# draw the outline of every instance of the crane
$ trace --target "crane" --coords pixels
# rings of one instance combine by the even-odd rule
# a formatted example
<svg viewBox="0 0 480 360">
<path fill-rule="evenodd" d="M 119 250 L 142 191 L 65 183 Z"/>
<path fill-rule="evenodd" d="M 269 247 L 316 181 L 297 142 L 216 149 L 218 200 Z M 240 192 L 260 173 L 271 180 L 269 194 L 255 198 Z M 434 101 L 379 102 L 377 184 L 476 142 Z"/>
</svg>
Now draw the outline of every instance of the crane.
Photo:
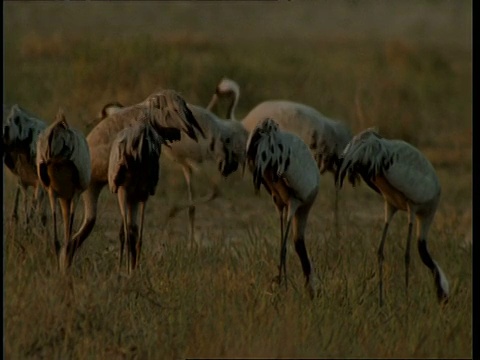
<svg viewBox="0 0 480 360">
<path fill-rule="evenodd" d="M 441 187 L 435 171 L 432 165 L 428 160 L 417 148 L 402 140 L 391 140 L 381 137 L 375 129 L 369 128 L 354 136 L 343 152 L 340 169 L 336 181 L 337 186 L 341 189 L 345 176 L 353 186 L 361 179 L 371 188 L 383 197 L 385 204 L 385 220 L 381 239 L 377 254 L 379 273 L 379 304 L 383 305 L 383 275 L 384 245 L 389 225 L 393 217 L 398 210 L 406 211 L 408 215 L 408 232 L 404 259 L 405 263 L 405 288 L 408 296 L 410 253 L 410 247 L 413 228 L 416 221 L 418 251 L 423 262 L 432 272 L 438 300 L 443 303 L 448 301 L 449 286 L 446 276 L 438 264 L 430 255 L 427 245 L 427 237 L 437 209 L 441 193 Z"/>
<path fill-rule="evenodd" d="M 345 123 L 327 117 L 312 107 L 304 104 L 287 100 L 268 100 L 258 104 L 240 121 L 248 132 L 252 131 L 258 123 L 269 117 L 275 119 L 281 129 L 294 133 L 302 139 L 309 147 L 316 161 L 321 175 L 329 171 L 334 177 L 338 167 L 340 154 L 353 135 Z M 235 120 L 235 112 L 240 96 L 240 87 L 234 80 L 224 77 L 218 84 L 207 109 L 214 110 L 220 98 L 226 98 L 230 100 L 228 108 L 227 118 Z M 335 233 L 338 239 L 338 191 L 335 189 L 334 212 Z"/>
<path fill-rule="evenodd" d="M 44 121 L 32 115 L 18 104 L 14 104 L 11 108 L 3 128 L 3 139 L 2 139 L 4 162 L 8 169 L 16 176 L 18 183 L 15 194 L 13 211 L 11 217 L 16 222 L 18 218 L 18 206 L 20 193 L 22 193 L 25 216 L 25 225 L 27 225 L 36 209 L 40 210 L 42 224 L 46 225 L 46 217 L 44 203 L 44 191 L 38 180 L 36 165 L 36 148 L 38 136 L 47 126 Z M 33 186 L 34 194 L 32 204 L 28 208 L 28 188 Z"/>
<path fill-rule="evenodd" d="M 293 224 L 293 237 L 296 251 L 301 263 L 305 279 L 305 286 L 312 298 L 316 293 L 311 281 L 311 265 L 309 260 L 304 238 L 309 213 L 318 193 L 320 177 L 319 171 L 310 151 L 301 138 L 292 133 L 280 130 L 279 125 L 276 121 L 270 118 L 266 118 L 256 126 L 249 136 L 246 147 L 248 166 L 253 175 L 253 182 L 255 188 L 258 192 L 262 184 L 271 196 L 280 219 L 280 233 L 281 245 L 278 281 L 281 285 L 282 272 L 287 286 L 286 269 L 286 245 L 291 224 Z"/>
<path fill-rule="evenodd" d="M 91 177 L 91 165 L 89 149 L 84 135 L 77 130 L 70 127 L 66 120 L 63 109 L 59 108 L 55 121 L 40 134 L 37 143 L 37 156 L 36 160 L 38 176 L 42 185 L 48 192 L 53 219 L 54 246 L 60 270 L 65 273 L 67 265 L 66 249 L 71 240 L 75 206 L 80 194 L 87 188 Z M 62 250 L 58 239 L 56 225 L 56 202 L 58 198 L 64 221 L 64 236 L 65 240 Z"/>
<path fill-rule="evenodd" d="M 166 143 L 147 121 L 139 121 L 124 129 L 118 133 L 113 142 L 110 153 L 108 172 L 108 182 L 111 192 L 117 194 L 120 211 L 123 225 L 120 232 L 120 246 L 119 267 L 121 269 L 125 238 L 127 245 L 127 268 L 129 273 L 137 266 L 141 250 L 145 207 L 149 196 L 154 195 L 159 178 L 159 160 L 161 153 L 161 145 Z M 140 207 L 140 228 L 138 229 L 136 216 Z"/>
<path fill-rule="evenodd" d="M 182 133 L 196 141 L 200 137 L 206 136 L 195 118 L 187 107 L 184 99 L 175 90 L 165 89 L 150 95 L 142 102 L 125 108 L 112 114 L 101 121 L 90 131 L 86 138 L 90 150 L 91 158 L 92 177 L 89 186 L 82 195 L 84 206 L 84 219 L 79 230 L 73 237 L 72 241 L 67 250 L 67 261 L 70 266 L 75 253 L 92 231 L 96 221 L 98 200 L 100 193 L 108 182 L 108 166 L 111 149 L 114 140 L 118 133 L 130 125 L 138 121 L 150 123 L 155 130 L 165 141 L 172 142 L 180 140 Z"/>
<path fill-rule="evenodd" d="M 220 173 L 223 177 L 227 177 L 238 169 L 239 164 L 245 164 L 245 146 L 248 134 L 242 125 L 235 121 L 220 119 L 210 111 L 197 105 L 187 104 L 187 106 L 194 116 L 205 134 L 205 138 L 198 141 L 185 137 L 174 143 L 164 146 L 164 152 L 168 158 L 181 166 L 187 187 L 188 202 L 183 204 L 176 204 L 169 210 L 169 218 L 185 208 L 188 208 L 189 226 L 189 241 L 192 247 L 195 243 L 195 234 L 194 230 L 196 205 L 213 200 L 219 193 L 217 181 L 210 176 L 208 178 L 212 186 L 210 193 L 201 198 L 194 199 L 194 190 L 192 184 L 193 172 L 201 172 L 201 164 L 210 161 L 215 162 Z M 118 101 L 104 105 L 102 111 L 118 111 L 120 107 Z"/>
</svg>

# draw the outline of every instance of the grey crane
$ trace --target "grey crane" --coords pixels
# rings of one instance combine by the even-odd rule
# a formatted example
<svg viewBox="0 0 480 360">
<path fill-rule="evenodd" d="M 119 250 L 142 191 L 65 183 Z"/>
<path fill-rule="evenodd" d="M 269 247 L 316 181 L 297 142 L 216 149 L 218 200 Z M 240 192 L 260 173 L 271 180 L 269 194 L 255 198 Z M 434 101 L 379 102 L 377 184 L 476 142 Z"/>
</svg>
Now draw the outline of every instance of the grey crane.
<svg viewBox="0 0 480 360">
<path fill-rule="evenodd" d="M 139 121 L 119 132 L 113 142 L 111 149 L 108 170 L 108 181 L 111 192 L 117 194 L 119 206 L 123 224 L 123 229 L 120 233 L 120 244 L 119 269 L 122 265 L 125 237 L 127 245 L 127 268 L 129 273 L 137 266 L 141 250 L 145 208 L 148 197 L 155 194 L 155 190 L 159 179 L 159 160 L 161 153 L 161 145 L 166 143 L 146 120 Z M 140 207 L 140 227 L 137 226 L 137 212 Z"/>
<path fill-rule="evenodd" d="M 25 216 L 25 224 L 28 224 L 33 214 L 37 208 L 40 210 L 42 222 L 45 226 L 46 218 L 44 203 L 44 191 L 38 180 L 36 165 L 36 148 L 38 136 L 47 126 L 44 121 L 31 114 L 17 104 L 13 104 L 3 128 L 3 139 L 2 139 L 4 162 L 7 167 L 18 179 L 18 185 L 16 190 L 13 210 L 11 215 L 15 222 L 18 220 L 18 206 L 20 193 L 22 193 Z M 34 195 L 32 205 L 28 207 L 28 187 L 33 187 L 34 191 Z"/>
<path fill-rule="evenodd" d="M 286 245 L 291 224 L 293 219 L 293 235 L 296 251 L 300 259 L 305 279 L 305 285 L 311 297 L 316 293 L 311 281 L 311 266 L 305 245 L 304 237 L 309 213 L 318 193 L 320 176 L 316 163 L 307 146 L 300 137 L 292 133 L 280 130 L 278 124 L 272 118 L 268 118 L 256 125 L 256 126 L 249 136 L 246 147 L 248 166 L 253 175 L 254 188 L 258 191 L 262 184 L 272 198 L 280 218 L 280 227 L 281 241 L 280 260 L 278 280 L 281 284 L 283 271 L 286 286 Z M 285 220 L 286 226 L 284 230 Z"/>
<path fill-rule="evenodd" d="M 91 165 L 89 148 L 83 134 L 68 125 L 63 110 L 59 109 L 55 121 L 40 134 L 37 143 L 37 156 L 36 160 L 38 176 L 42 185 L 46 190 L 49 196 L 53 220 L 54 245 L 59 267 L 62 272 L 66 271 L 67 263 L 66 250 L 71 240 L 75 206 L 80 194 L 87 188 L 91 177 Z M 56 202 L 58 198 L 63 216 L 65 241 L 62 249 L 57 237 L 56 220 Z"/>
<path fill-rule="evenodd" d="M 104 186 L 108 184 L 108 166 L 111 148 L 114 140 L 118 133 L 128 126 L 137 122 L 148 122 L 165 141 L 172 142 L 180 140 L 182 133 L 195 140 L 205 136 L 201 128 L 195 118 L 187 107 L 185 102 L 178 92 L 170 89 L 165 89 L 150 95 L 143 102 L 125 108 L 112 114 L 101 121 L 91 130 L 86 139 L 90 150 L 92 165 L 92 176 L 89 186 L 82 195 L 84 206 L 84 219 L 80 229 L 74 236 L 71 244 L 67 250 L 68 265 L 70 265 L 75 253 L 92 231 L 96 221 L 98 200 L 100 194 Z"/>
<path fill-rule="evenodd" d="M 205 134 L 205 138 L 198 141 L 185 137 L 176 142 L 164 147 L 164 152 L 168 158 L 179 164 L 182 168 L 187 187 L 188 202 L 184 204 L 176 204 L 169 210 L 169 217 L 173 216 L 181 210 L 188 207 L 189 227 L 189 241 L 191 245 L 195 244 L 195 234 L 194 230 L 196 205 L 213 200 L 218 194 L 218 185 L 216 180 L 207 175 L 212 188 L 209 194 L 201 198 L 195 199 L 192 181 L 194 171 L 198 173 L 202 171 L 201 164 L 208 161 L 215 162 L 220 173 L 223 177 L 227 177 L 238 169 L 239 164 L 245 164 L 245 146 L 248 134 L 242 125 L 236 121 L 220 119 L 210 111 L 197 105 L 187 104 L 187 105 Z M 118 103 L 114 102 L 104 106 L 103 110 L 118 111 Z"/>
<path fill-rule="evenodd" d="M 334 179 L 337 170 L 341 153 L 352 137 L 350 130 L 343 122 L 331 119 L 322 114 L 312 107 L 296 102 L 285 100 L 270 100 L 259 103 L 240 121 L 247 131 L 251 132 L 259 122 L 268 117 L 275 119 L 281 129 L 291 132 L 299 136 L 309 147 L 317 163 L 321 174 L 328 172 L 332 173 Z M 221 97 L 230 99 L 227 117 L 235 120 L 235 111 L 240 95 L 240 87 L 233 79 L 223 78 L 218 84 L 207 109 L 213 110 Z M 334 217 L 336 233 L 338 238 L 338 191 L 335 192 Z"/>
<path fill-rule="evenodd" d="M 383 276 L 384 244 L 391 219 L 399 209 L 408 212 L 408 233 L 404 259 L 405 263 L 405 283 L 407 292 L 409 281 L 410 247 L 413 227 L 417 220 L 417 243 L 420 256 L 423 262 L 431 271 L 435 284 L 438 300 L 444 302 L 448 301 L 449 286 L 446 277 L 438 264 L 431 256 L 427 247 L 427 236 L 439 203 L 441 192 L 441 187 L 435 171 L 432 165 L 428 160 L 417 148 L 402 140 L 391 140 L 381 137 L 374 129 L 370 128 L 363 131 L 356 135 L 347 146 L 343 152 L 340 169 L 336 181 L 338 188 L 342 187 L 345 176 L 353 186 L 361 178 L 371 188 L 382 196 L 385 202 L 385 221 L 382 236 L 378 250 L 379 284 L 379 304 L 383 305 Z"/>
</svg>

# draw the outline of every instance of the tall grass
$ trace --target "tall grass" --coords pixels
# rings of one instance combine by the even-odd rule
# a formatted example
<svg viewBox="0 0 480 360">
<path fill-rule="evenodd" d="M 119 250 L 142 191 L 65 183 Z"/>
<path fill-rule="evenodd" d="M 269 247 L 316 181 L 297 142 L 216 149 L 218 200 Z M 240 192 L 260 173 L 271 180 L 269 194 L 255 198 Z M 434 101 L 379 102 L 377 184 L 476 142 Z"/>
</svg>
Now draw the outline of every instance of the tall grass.
<svg viewBox="0 0 480 360">
<path fill-rule="evenodd" d="M 4 342 L 6 358 L 150 359 L 198 357 L 435 358 L 467 358 L 472 356 L 472 175 L 472 91 L 471 49 L 452 44 L 443 47 L 434 42 L 417 42 L 408 37 L 310 36 L 287 43 L 284 37 L 256 38 L 228 43 L 202 32 L 176 31 L 161 34 L 145 30 L 114 38 L 110 31 L 121 31 L 119 24 L 101 27 L 94 35 L 72 31 L 74 25 L 83 30 L 92 20 L 81 10 L 73 24 L 70 31 L 49 31 L 49 20 L 35 20 L 31 27 L 21 26 L 20 14 L 26 16 L 38 5 L 28 4 L 23 10 L 7 3 L 9 14 L 5 36 L 4 103 L 17 103 L 50 122 L 60 106 L 65 108 L 67 119 L 86 134 L 93 119 L 104 104 L 115 99 L 126 105 L 138 102 L 160 87 L 177 89 L 190 103 L 207 105 L 219 79 L 225 75 L 239 82 L 242 92 L 236 116 L 240 119 L 258 102 L 273 98 L 285 98 L 309 104 L 332 118 L 344 120 L 354 132 L 375 125 L 385 137 L 406 139 L 423 151 L 435 166 L 442 185 L 442 199 L 429 236 L 429 249 L 450 280 L 451 298 L 446 307 L 437 306 L 432 278 L 413 245 L 408 296 L 404 284 L 404 250 L 407 233 L 407 215 L 401 212 L 394 217 L 386 243 L 384 268 L 385 306 L 378 307 L 377 249 L 383 226 L 383 200 L 365 186 L 344 188 L 340 194 L 340 239 L 336 240 L 333 224 L 334 186 L 330 175 L 321 178 L 321 189 L 309 219 L 306 242 L 320 293 L 312 302 L 305 293 L 300 263 L 290 242 L 287 254 L 288 290 L 272 286 L 279 255 L 279 221 L 270 198 L 264 191 L 255 197 L 250 177 L 234 174 L 222 182 L 220 198 L 197 209 L 196 233 L 201 246 L 195 251 L 188 247 L 187 213 L 180 214 L 163 227 L 169 206 L 186 195 L 181 169 L 167 159 L 162 159 L 162 172 L 157 194 L 147 203 L 143 249 L 139 269 L 130 278 L 118 269 L 120 215 L 115 197 L 105 189 L 100 196 L 99 215 L 94 230 L 80 250 L 67 277 L 59 276 L 54 259 L 51 230 L 9 223 L 16 181 L 9 172 L 4 176 Z M 169 6 L 171 16 L 181 17 L 190 10 L 190 3 Z M 193 183 L 199 194 L 207 192 L 208 182 L 200 175 Z M 84 209 L 78 205 L 75 229 L 80 225 Z M 214 173 L 216 167 L 205 165 L 206 172 Z M 58 16 L 53 3 L 46 5 Z M 448 6 L 439 1 L 438 10 Z M 120 8 L 131 9 L 125 2 Z"/>
</svg>

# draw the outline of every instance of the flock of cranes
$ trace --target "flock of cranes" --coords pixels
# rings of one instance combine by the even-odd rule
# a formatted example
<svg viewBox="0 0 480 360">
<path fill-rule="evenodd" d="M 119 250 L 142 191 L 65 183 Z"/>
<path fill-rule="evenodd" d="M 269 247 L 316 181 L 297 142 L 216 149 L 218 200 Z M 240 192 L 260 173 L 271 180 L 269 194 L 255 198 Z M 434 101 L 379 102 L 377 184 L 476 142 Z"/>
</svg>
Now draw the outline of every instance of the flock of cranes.
<svg viewBox="0 0 480 360">
<path fill-rule="evenodd" d="M 92 232 L 96 221 L 99 196 L 106 184 L 117 197 L 122 221 L 119 233 L 120 246 L 119 267 L 122 266 L 125 241 L 127 249 L 127 271 L 130 272 L 138 266 L 142 242 L 145 203 L 155 193 L 160 171 L 159 161 L 162 152 L 182 167 L 187 186 L 188 202 L 171 210 L 171 215 L 184 208 L 189 208 L 189 242 L 194 243 L 195 205 L 216 198 L 219 185 L 212 179 L 212 192 L 204 198 L 195 199 L 191 182 L 194 171 L 199 170 L 201 162 L 210 161 L 216 163 L 220 176 L 227 177 L 238 169 L 248 167 L 252 175 L 254 187 L 258 192 L 262 186 L 271 196 L 280 220 L 280 257 L 278 281 L 286 283 L 286 245 L 290 232 L 304 273 L 306 289 L 312 298 L 316 294 L 311 265 L 305 243 L 305 234 L 309 213 L 317 197 L 321 175 L 327 172 L 332 173 L 336 185 L 335 220 L 337 224 L 337 197 L 346 177 L 354 186 L 360 178 L 385 200 L 385 223 L 378 251 L 379 304 L 383 304 L 383 250 L 388 228 L 393 215 L 400 209 L 408 213 L 408 232 L 405 256 L 405 289 L 408 290 L 411 237 L 416 221 L 418 250 L 422 260 L 432 273 L 438 299 L 442 303 L 448 301 L 448 280 L 438 264 L 431 256 L 427 247 L 427 236 L 439 202 L 441 190 L 434 168 L 418 149 L 403 141 L 385 139 L 371 128 L 353 136 L 344 123 L 326 117 L 310 106 L 285 100 L 273 100 L 260 103 L 239 122 L 235 117 L 235 109 L 239 101 L 240 89 L 235 81 L 225 78 L 220 81 L 207 108 L 189 104 L 175 90 L 164 90 L 153 93 L 141 102 L 127 107 L 115 102 L 104 106 L 93 128 L 86 137 L 68 124 L 61 108 L 54 122 L 49 126 L 17 105 L 13 106 L 4 124 L 3 135 L 4 163 L 18 179 L 13 216 L 17 217 L 18 197 L 21 190 L 25 196 L 28 187 L 34 187 L 35 193 L 32 207 L 25 205 L 26 221 L 31 218 L 33 209 L 43 209 L 45 193 L 49 196 L 53 221 L 53 242 L 59 268 L 63 273 L 71 266 L 75 253 Z M 73 235 L 74 212 L 80 195 L 84 206 L 84 218 L 80 229 Z M 62 211 L 64 227 L 64 245 L 58 241 L 56 222 L 56 203 L 58 199 Z M 220 98 L 230 99 L 227 117 L 223 119 L 212 113 Z M 140 227 L 136 218 L 140 208 Z"/>
</svg>

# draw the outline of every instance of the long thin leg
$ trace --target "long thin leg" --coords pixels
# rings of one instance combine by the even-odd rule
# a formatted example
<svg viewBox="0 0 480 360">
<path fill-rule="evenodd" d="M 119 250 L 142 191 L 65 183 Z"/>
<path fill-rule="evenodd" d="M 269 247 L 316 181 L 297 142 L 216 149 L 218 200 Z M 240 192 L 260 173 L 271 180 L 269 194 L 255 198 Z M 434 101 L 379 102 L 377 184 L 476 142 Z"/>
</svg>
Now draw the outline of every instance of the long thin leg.
<svg viewBox="0 0 480 360">
<path fill-rule="evenodd" d="M 274 194 L 272 195 L 273 201 L 276 207 L 277 213 L 279 215 L 280 223 L 280 249 L 282 249 L 282 247 L 284 236 L 284 227 L 286 219 L 286 214 L 285 207 L 283 203 L 280 198 Z M 281 282 L 282 269 L 280 265 L 279 265 L 278 269 L 279 271 L 278 280 L 279 285 Z M 281 265 L 281 252 L 280 254 L 280 263 Z"/>
<path fill-rule="evenodd" d="M 384 245 L 390 221 L 395 213 L 396 213 L 397 209 L 389 204 L 390 203 L 385 202 L 385 221 L 381 241 L 378 249 L 377 256 L 378 260 L 379 276 L 379 305 L 382 306 L 383 304 L 383 272 L 384 250 Z"/>
<path fill-rule="evenodd" d="M 29 199 L 30 201 L 28 194 L 27 187 L 23 186 L 22 185 L 21 190 L 23 199 L 24 221 L 25 227 L 28 228 L 28 225 L 30 221 L 31 211 L 30 211 L 33 206 L 33 203 L 29 208 Z"/>
<path fill-rule="evenodd" d="M 14 224 L 17 224 L 18 220 L 18 206 L 20 191 L 20 185 L 18 185 L 15 193 L 14 204 L 14 206 L 12 211 L 11 218 Z"/>
<path fill-rule="evenodd" d="M 43 188 L 40 184 L 38 184 L 35 190 L 35 195 L 36 209 L 38 213 L 40 213 L 41 224 L 46 227 L 47 215 L 46 217 L 45 204 L 45 192 Z"/>
<path fill-rule="evenodd" d="M 60 248 L 60 244 L 58 240 L 57 234 L 56 221 L 56 199 L 55 195 L 51 189 L 49 193 L 50 206 L 51 208 L 53 224 L 54 245 L 54 247 L 55 254 L 58 263 L 58 259 Z"/>
<path fill-rule="evenodd" d="M 135 264 L 134 268 L 139 263 L 140 255 L 142 244 L 143 235 L 144 215 L 145 210 L 146 202 L 141 202 L 140 205 L 140 220 L 139 237 L 136 246 L 136 255 Z"/>
<path fill-rule="evenodd" d="M 189 225 L 189 240 L 192 248 L 194 247 L 195 243 L 194 227 L 195 217 L 195 211 L 196 209 L 194 205 L 190 205 L 188 209 Z M 191 182 L 192 171 L 191 167 L 183 166 L 183 171 L 187 187 L 188 198 L 189 202 L 193 202 L 194 192 Z"/>
<path fill-rule="evenodd" d="M 59 264 L 61 272 L 64 274 L 68 266 L 66 256 L 66 252 L 67 246 L 70 242 L 71 234 L 71 227 L 72 229 L 71 220 L 72 220 L 70 212 L 71 208 L 71 199 L 58 198 L 59 200 L 62 212 L 64 225 L 64 245 L 61 252 L 59 259 Z"/>
<path fill-rule="evenodd" d="M 101 191 L 106 183 L 91 183 L 87 189 L 87 190 L 82 193 L 82 199 L 84 203 L 84 220 L 80 229 L 74 236 L 72 241 L 67 245 L 67 266 L 70 266 L 72 262 L 75 253 L 92 231 L 96 221 L 98 199 Z"/>
<path fill-rule="evenodd" d="M 127 239 L 127 249 L 129 249 L 129 273 L 136 268 L 136 264 L 135 260 L 136 258 L 136 245 L 138 238 L 138 228 L 136 224 L 137 215 L 138 209 L 138 203 L 128 203 L 127 206 L 128 209 L 127 214 L 127 220 L 129 233 Z"/>
<path fill-rule="evenodd" d="M 293 232 L 295 247 L 296 252 L 300 259 L 305 279 L 305 286 L 309 292 L 309 296 L 313 297 L 315 293 L 315 289 L 313 287 L 310 282 L 311 266 L 307 251 L 305 245 L 304 237 L 308 216 L 310 210 L 310 206 L 305 206 L 298 209 L 293 218 Z"/>
<path fill-rule="evenodd" d="M 413 224 L 409 217 L 408 230 L 407 241 L 406 245 L 404 261 L 405 261 L 405 290 L 407 298 L 408 298 L 409 275 L 410 256 L 411 240 L 412 236 Z"/>
<path fill-rule="evenodd" d="M 124 188 L 120 187 L 118 190 L 117 195 L 118 202 L 122 220 L 122 225 L 119 237 L 120 242 L 119 265 L 119 270 L 120 272 L 123 261 L 123 257 L 125 240 L 128 238 L 127 217 L 126 214 L 126 194 Z M 127 258 L 128 260 L 128 253 Z M 128 264 L 127 267 L 128 269 Z"/>
<path fill-rule="evenodd" d="M 286 289 L 287 288 L 287 284 L 286 263 L 286 245 L 290 230 L 291 223 L 293 216 L 294 216 L 299 205 L 298 201 L 291 199 L 288 208 L 288 212 L 286 228 L 284 233 L 284 237 L 282 243 L 280 255 L 280 272 L 283 267 L 283 269 L 285 282 Z M 281 275 L 280 278 L 281 280 Z"/>
<path fill-rule="evenodd" d="M 437 297 L 440 303 L 444 303 L 448 302 L 449 292 L 449 286 L 447 278 L 438 264 L 431 256 L 428 250 L 427 243 L 427 236 L 430 224 L 433 219 L 433 214 L 430 218 L 426 219 L 417 218 L 418 220 L 417 224 L 418 242 L 418 250 L 423 263 L 431 270 L 436 288 L 437 293 Z"/>
<path fill-rule="evenodd" d="M 339 229 L 338 210 L 339 194 L 339 190 L 336 186 L 335 188 L 335 192 L 334 207 L 334 222 L 335 234 L 335 238 L 338 243 L 339 240 Z"/>
</svg>

